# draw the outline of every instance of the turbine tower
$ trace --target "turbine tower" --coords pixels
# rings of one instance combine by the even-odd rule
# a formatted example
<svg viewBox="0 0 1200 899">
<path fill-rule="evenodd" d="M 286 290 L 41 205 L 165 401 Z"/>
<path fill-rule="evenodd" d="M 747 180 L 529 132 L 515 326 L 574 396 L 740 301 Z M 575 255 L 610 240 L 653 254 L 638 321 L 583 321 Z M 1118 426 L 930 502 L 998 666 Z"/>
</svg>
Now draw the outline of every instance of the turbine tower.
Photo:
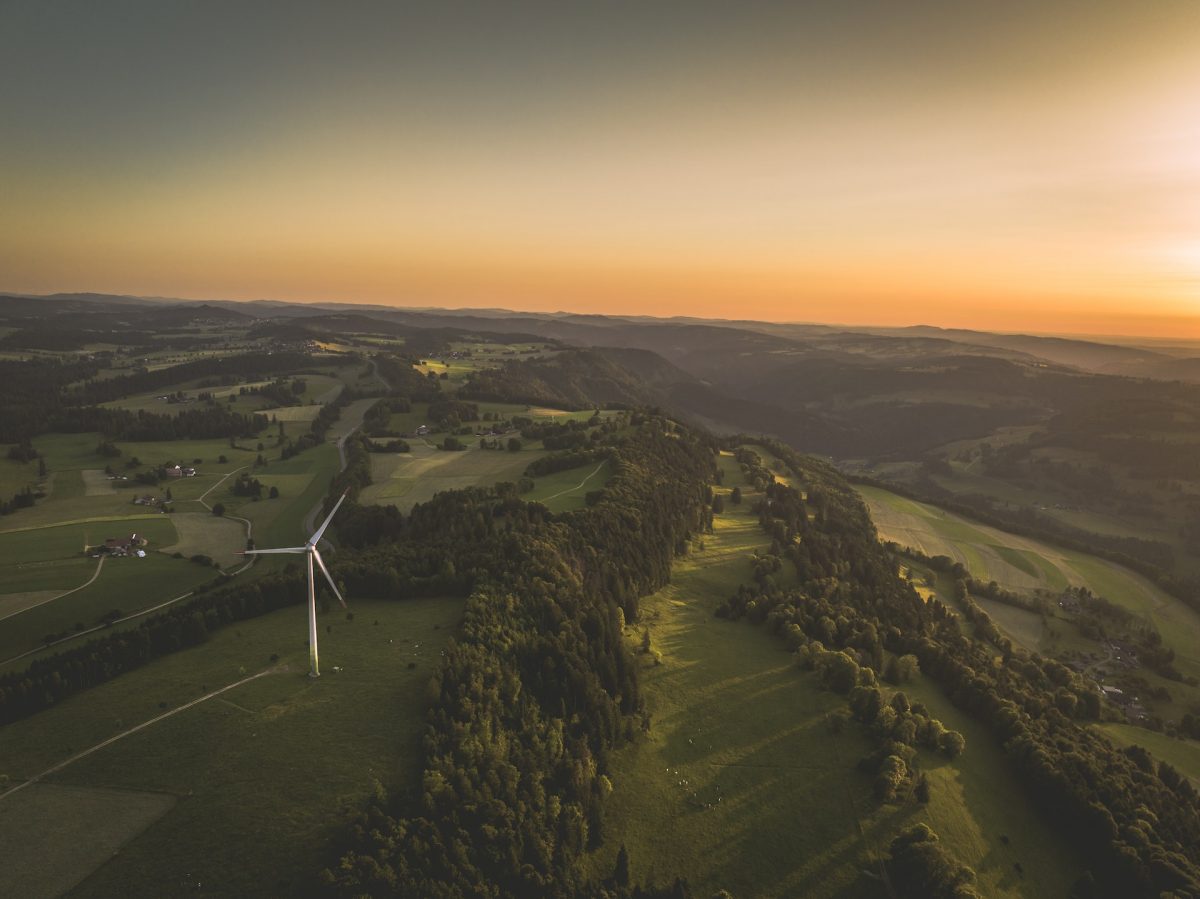
<svg viewBox="0 0 1200 899">
<path fill-rule="evenodd" d="M 309 622 L 310 677 L 319 677 L 314 568 L 314 560 L 321 570 L 338 600 L 345 609 L 346 604 L 324 563 L 317 547 L 325 531 L 347 495 L 343 493 L 328 516 L 307 542 L 299 547 L 246 550 L 240 555 L 291 554 L 305 554 L 307 562 L 307 586 Z"/>
</svg>

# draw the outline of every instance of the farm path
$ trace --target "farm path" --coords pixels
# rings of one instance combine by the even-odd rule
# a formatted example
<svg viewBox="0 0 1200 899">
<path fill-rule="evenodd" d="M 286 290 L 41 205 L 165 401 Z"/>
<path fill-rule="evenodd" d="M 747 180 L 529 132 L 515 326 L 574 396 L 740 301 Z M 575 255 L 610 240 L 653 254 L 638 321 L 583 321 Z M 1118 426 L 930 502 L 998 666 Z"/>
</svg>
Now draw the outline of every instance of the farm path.
<svg viewBox="0 0 1200 899">
<path fill-rule="evenodd" d="M 367 410 L 378 401 L 378 397 L 371 397 L 362 400 L 358 400 L 347 406 L 342 415 L 334 426 L 335 434 L 333 441 L 336 445 L 339 453 L 339 474 L 346 466 L 345 443 L 362 425 Z M 309 533 L 315 530 L 316 519 L 324 504 L 325 497 L 317 502 L 304 519 L 304 530 Z M 324 538 L 321 542 L 328 548 L 330 544 Z"/>
<path fill-rule="evenodd" d="M 194 595 L 194 591 L 190 591 L 156 605 L 90 628 L 72 633 L 55 641 L 43 644 L 0 662 L 0 667 L 6 666 L 34 654 L 53 647 L 59 644 L 78 639 L 99 631 L 111 628 L 112 626 L 140 618 L 167 607 Z M 238 573 L 248 567 L 249 563 L 233 573 Z"/>
<path fill-rule="evenodd" d="M 584 487 L 595 475 L 599 473 L 606 463 L 606 461 L 602 461 L 596 468 L 581 480 L 579 484 L 561 491 L 551 496 L 545 498 L 542 502 L 555 499 L 559 497 Z"/>
<path fill-rule="evenodd" d="M 196 501 L 210 511 L 214 508 L 207 503 L 206 497 L 229 478 L 249 466 L 244 465 L 229 472 L 201 495 Z M 241 522 L 245 527 L 247 544 L 252 539 L 252 521 L 242 517 L 229 515 L 228 518 Z M 257 557 L 252 556 L 245 564 L 229 573 L 233 575 L 239 574 L 246 570 L 253 565 Z"/>
<path fill-rule="evenodd" d="M 212 507 L 206 501 L 206 497 L 214 490 L 235 474 L 249 466 L 244 465 L 232 470 L 220 479 L 204 492 L 196 501 L 205 506 L 205 508 L 211 511 Z"/>
<path fill-rule="evenodd" d="M 96 569 L 89 580 L 82 584 L 65 592 L 41 600 L 30 605 L 0 617 L 0 622 L 22 613 L 60 599 L 77 592 L 89 586 L 97 579 L 101 572 L 106 556 L 101 555 Z"/>
<path fill-rule="evenodd" d="M 90 755 L 124 738 L 193 707 L 225 693 L 230 690 L 267 675 L 286 672 L 288 668 L 287 664 L 267 669 L 227 685 L 133 727 L 119 733 L 91 747 L 73 755 L 61 762 L 0 794 L 0 801 L 85 757 Z"/>
</svg>

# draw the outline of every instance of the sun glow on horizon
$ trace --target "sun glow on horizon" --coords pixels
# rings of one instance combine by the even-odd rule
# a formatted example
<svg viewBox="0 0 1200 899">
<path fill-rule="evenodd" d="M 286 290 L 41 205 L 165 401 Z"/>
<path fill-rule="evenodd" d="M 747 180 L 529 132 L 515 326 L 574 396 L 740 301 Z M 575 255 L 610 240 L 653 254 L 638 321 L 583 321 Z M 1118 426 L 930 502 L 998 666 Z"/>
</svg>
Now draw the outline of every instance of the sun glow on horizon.
<svg viewBox="0 0 1200 899">
<path fill-rule="evenodd" d="M 1167 0 L 1148 16 L 1117 2 L 1059 9 L 902 11 L 882 4 L 867 18 L 846 10 L 782 10 L 769 4 L 734 15 L 699 7 L 676 17 L 638 7 L 587 13 L 588 27 L 562 13 L 504 17 L 482 6 L 473 22 L 431 10 L 405 20 L 380 10 L 356 19 L 324 11 L 304 19 L 249 12 L 233 29 L 219 10 L 195 9 L 179 20 L 161 12 L 134 26 L 87 5 L 53 22 L 23 9 L 0 39 L 0 133 L 8 159 L 0 172 L 2 289 L 33 293 L 80 291 L 238 299 L 263 298 L 886 324 L 930 323 L 1011 330 L 1200 334 L 1200 129 L 1194 87 L 1200 85 L 1200 6 Z"/>
</svg>

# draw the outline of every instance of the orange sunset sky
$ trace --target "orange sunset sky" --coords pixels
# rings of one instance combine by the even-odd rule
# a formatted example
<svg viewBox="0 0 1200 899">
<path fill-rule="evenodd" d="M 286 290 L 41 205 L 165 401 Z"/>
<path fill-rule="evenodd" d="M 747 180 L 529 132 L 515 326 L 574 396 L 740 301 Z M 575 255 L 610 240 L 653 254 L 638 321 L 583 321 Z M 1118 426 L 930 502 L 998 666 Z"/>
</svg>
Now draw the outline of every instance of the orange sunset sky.
<svg viewBox="0 0 1200 899">
<path fill-rule="evenodd" d="M 926 324 L 1028 331 L 1200 337 L 1200 4 L 1193 2 L 848 3 L 349 3 L 11 3 L 0 7 L 0 290 L 36 293 L 87 291 L 197 298 L 333 301 L 886 324 Z"/>
</svg>

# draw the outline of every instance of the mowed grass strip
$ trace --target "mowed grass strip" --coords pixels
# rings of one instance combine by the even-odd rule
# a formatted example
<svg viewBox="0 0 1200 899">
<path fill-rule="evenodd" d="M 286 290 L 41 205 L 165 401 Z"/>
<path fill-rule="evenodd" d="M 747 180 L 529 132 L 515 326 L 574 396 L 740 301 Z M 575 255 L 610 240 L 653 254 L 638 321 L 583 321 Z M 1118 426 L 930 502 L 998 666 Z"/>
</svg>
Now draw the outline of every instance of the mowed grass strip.
<svg viewBox="0 0 1200 899">
<path fill-rule="evenodd" d="M 14 782 L 42 771 L 86 748 L 229 683 L 265 669 L 287 666 L 287 671 L 265 676 L 109 745 L 51 776 L 55 784 L 166 792 L 180 798 L 172 810 L 75 889 L 78 897 L 157 897 L 198 891 L 215 896 L 292 895 L 303 891 L 318 869 L 335 861 L 324 856 L 334 835 L 342 832 L 378 781 L 393 789 L 418 788 L 428 681 L 462 613 L 462 600 L 436 598 L 390 602 L 348 597 L 355 618 L 350 622 L 341 610 L 319 616 L 323 678 L 308 679 L 305 610 L 301 604 L 218 631 L 205 645 L 171 655 L 0 731 L 0 772 Z"/>
<path fill-rule="evenodd" d="M 177 799 L 169 794 L 93 788 L 37 783 L 0 800 L 0 895 L 25 898 L 61 896 L 119 851 L 123 845 L 169 811 Z"/>
</svg>

